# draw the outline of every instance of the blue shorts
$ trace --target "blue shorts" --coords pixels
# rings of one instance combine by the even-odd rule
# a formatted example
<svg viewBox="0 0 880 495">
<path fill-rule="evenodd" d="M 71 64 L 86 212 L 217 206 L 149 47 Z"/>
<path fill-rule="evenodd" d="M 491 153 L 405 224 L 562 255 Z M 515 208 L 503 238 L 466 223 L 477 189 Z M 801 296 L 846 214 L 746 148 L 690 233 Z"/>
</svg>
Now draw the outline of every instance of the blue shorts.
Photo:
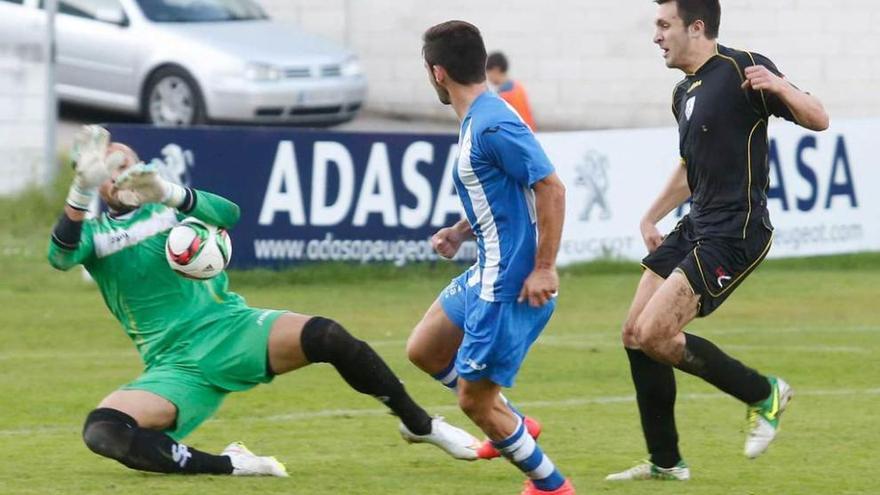
<svg viewBox="0 0 880 495">
<path fill-rule="evenodd" d="M 543 330 L 553 313 L 557 301 L 553 299 L 540 308 L 533 308 L 528 303 L 508 302 L 489 302 L 480 298 L 479 273 L 470 269 L 454 279 L 441 293 L 439 299 L 444 312 L 454 324 L 463 330 L 464 336 L 456 357 L 455 368 L 461 378 L 470 381 L 486 379 L 505 387 L 511 387 L 528 350 Z"/>
</svg>

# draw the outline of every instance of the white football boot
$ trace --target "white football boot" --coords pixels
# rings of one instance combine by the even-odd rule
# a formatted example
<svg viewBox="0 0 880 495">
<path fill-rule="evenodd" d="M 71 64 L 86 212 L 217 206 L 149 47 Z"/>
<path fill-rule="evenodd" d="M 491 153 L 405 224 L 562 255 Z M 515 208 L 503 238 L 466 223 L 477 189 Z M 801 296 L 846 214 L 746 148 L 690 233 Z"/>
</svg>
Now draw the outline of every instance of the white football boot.
<svg viewBox="0 0 880 495">
<path fill-rule="evenodd" d="M 425 435 L 417 435 L 411 432 L 402 422 L 399 426 L 400 435 L 409 443 L 427 443 L 435 445 L 446 452 L 454 458 L 469 461 L 477 459 L 477 451 L 482 443 L 469 433 L 446 422 L 443 417 L 434 417 L 431 423 L 432 431 Z"/>
<path fill-rule="evenodd" d="M 629 469 L 621 472 L 609 474 L 605 479 L 607 481 L 628 481 L 653 480 L 686 481 L 690 479 L 690 470 L 683 460 L 671 468 L 662 468 L 653 464 L 650 460 L 646 460 Z"/>
<path fill-rule="evenodd" d="M 286 467 L 274 457 L 257 456 L 240 442 L 234 442 L 225 448 L 221 454 L 229 457 L 233 467 L 232 475 L 237 476 L 265 476 L 288 477 Z"/>
<path fill-rule="evenodd" d="M 747 407 L 747 417 L 749 424 L 749 431 L 745 442 L 744 453 L 748 458 L 753 459 L 765 452 L 779 431 L 780 423 L 780 418 L 794 395 L 793 389 L 783 379 L 770 376 L 769 379 L 771 387 L 771 395 L 762 402 Z"/>
</svg>

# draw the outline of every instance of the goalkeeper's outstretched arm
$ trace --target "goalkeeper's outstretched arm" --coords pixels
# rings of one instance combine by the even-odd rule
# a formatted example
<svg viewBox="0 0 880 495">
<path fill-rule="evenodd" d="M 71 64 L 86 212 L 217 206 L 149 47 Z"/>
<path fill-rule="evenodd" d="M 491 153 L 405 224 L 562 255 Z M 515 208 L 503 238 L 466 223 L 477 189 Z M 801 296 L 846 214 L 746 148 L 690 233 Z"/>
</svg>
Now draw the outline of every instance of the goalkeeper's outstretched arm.
<svg viewBox="0 0 880 495">
<path fill-rule="evenodd" d="M 94 251 L 92 237 L 87 228 L 84 234 L 85 211 L 79 210 L 69 205 L 65 205 L 64 212 L 56 223 L 51 235 L 48 251 L 48 261 L 54 268 L 65 271 L 77 265 L 85 262 L 92 256 Z"/>
<path fill-rule="evenodd" d="M 85 126 L 75 135 L 71 156 L 75 164 L 75 176 L 68 193 L 64 211 L 53 229 L 48 251 L 48 259 L 50 264 L 57 269 L 64 270 L 85 262 L 93 255 L 93 240 L 90 232 L 83 233 L 86 214 L 92 202 L 97 195 L 99 186 L 110 177 L 104 159 L 109 145 L 110 133 L 99 126 Z"/>
<path fill-rule="evenodd" d="M 115 179 L 116 198 L 127 207 L 135 208 L 148 203 L 160 203 L 178 210 L 182 215 L 195 217 L 207 223 L 226 228 L 234 226 L 240 218 L 240 210 L 236 204 L 220 196 L 206 192 L 184 187 L 180 185 L 166 180 L 159 174 L 157 164 L 152 163 L 139 163 L 125 170 Z"/>
<path fill-rule="evenodd" d="M 87 212 L 67 204 L 63 213 L 53 228 L 48 251 L 48 258 L 50 265 L 57 269 L 66 271 L 72 267 L 86 262 L 93 255 L 94 249 L 93 240 L 90 230 L 85 222 Z M 181 217 L 192 216 L 211 224 L 226 228 L 230 228 L 236 224 L 240 217 L 240 209 L 235 203 L 215 194 L 193 189 L 186 189 L 183 196 L 185 200 L 177 207 Z"/>
<path fill-rule="evenodd" d="M 178 209 L 182 214 L 195 217 L 207 223 L 228 229 L 234 226 L 240 220 L 240 209 L 237 204 L 229 200 L 218 195 L 203 191 L 194 189 L 187 189 L 192 195 L 192 205 L 184 205 Z M 188 210 L 185 206 L 189 206 Z"/>
</svg>

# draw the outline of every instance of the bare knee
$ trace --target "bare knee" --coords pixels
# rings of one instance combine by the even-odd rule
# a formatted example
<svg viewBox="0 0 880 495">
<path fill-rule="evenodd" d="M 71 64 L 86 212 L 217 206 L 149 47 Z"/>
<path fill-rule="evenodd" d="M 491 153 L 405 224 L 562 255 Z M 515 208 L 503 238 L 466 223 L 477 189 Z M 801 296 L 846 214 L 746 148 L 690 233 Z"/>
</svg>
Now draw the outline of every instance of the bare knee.
<svg viewBox="0 0 880 495">
<path fill-rule="evenodd" d="M 432 375 L 439 373 L 448 367 L 450 363 L 454 358 L 454 352 L 450 353 L 447 345 L 437 345 L 436 340 L 424 338 L 424 335 L 430 332 L 423 332 L 419 325 L 412 333 L 409 338 L 406 345 L 406 353 L 409 360 L 420 369 Z"/>
<path fill-rule="evenodd" d="M 661 333 L 656 322 L 649 318 L 639 318 L 632 326 L 633 335 L 637 343 L 638 347 L 647 353 L 652 354 L 659 349 L 662 340 Z"/>
<path fill-rule="evenodd" d="M 635 349 L 639 348 L 639 336 L 635 322 L 633 319 L 627 319 L 622 328 L 621 335 L 622 343 L 626 348 Z"/>
<path fill-rule="evenodd" d="M 641 319 L 635 324 L 635 329 L 637 337 L 638 348 L 654 359 L 662 362 L 671 363 L 673 359 L 670 345 L 674 342 L 674 331 L 670 328 L 666 328 L 660 321 L 649 319 Z"/>
<path fill-rule="evenodd" d="M 431 362 L 430 355 L 420 341 L 416 336 L 417 330 L 408 338 L 406 345 L 406 354 L 411 363 L 424 371 L 430 372 L 430 366 Z"/>
</svg>

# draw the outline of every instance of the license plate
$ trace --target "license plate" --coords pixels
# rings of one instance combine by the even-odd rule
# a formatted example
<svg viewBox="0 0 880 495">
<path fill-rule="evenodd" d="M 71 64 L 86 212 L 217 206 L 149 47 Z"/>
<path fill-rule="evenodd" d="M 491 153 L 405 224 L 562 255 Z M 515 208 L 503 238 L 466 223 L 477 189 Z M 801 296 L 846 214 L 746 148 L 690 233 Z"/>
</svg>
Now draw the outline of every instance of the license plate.
<svg viewBox="0 0 880 495">
<path fill-rule="evenodd" d="M 335 90 L 312 90 L 299 93 L 297 104 L 299 105 L 314 106 L 332 104 L 338 104 L 341 100 L 342 92 Z"/>
</svg>

